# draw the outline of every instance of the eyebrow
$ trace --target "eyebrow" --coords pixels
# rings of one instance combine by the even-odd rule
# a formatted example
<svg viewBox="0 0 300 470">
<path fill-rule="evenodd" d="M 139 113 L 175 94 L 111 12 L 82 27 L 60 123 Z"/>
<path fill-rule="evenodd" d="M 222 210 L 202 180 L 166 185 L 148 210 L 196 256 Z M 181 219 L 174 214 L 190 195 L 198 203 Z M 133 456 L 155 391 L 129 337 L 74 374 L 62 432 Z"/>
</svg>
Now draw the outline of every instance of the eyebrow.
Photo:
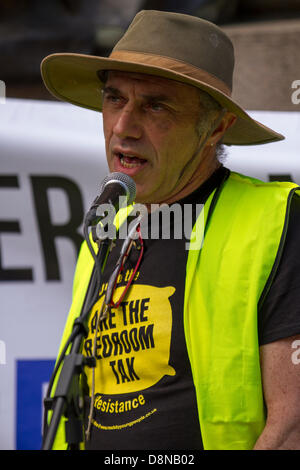
<svg viewBox="0 0 300 470">
<path fill-rule="evenodd" d="M 102 92 L 104 93 L 108 93 L 121 94 L 119 90 L 116 88 L 108 86 L 109 87 L 103 87 Z"/>
<path fill-rule="evenodd" d="M 171 97 L 165 94 L 144 94 L 143 93 L 142 98 L 149 102 L 158 101 L 164 102 L 168 102 L 170 103 L 175 101 L 171 99 Z M 116 95 L 122 95 L 122 92 L 117 88 L 109 86 L 102 88 L 103 93 L 112 93 Z"/>
</svg>

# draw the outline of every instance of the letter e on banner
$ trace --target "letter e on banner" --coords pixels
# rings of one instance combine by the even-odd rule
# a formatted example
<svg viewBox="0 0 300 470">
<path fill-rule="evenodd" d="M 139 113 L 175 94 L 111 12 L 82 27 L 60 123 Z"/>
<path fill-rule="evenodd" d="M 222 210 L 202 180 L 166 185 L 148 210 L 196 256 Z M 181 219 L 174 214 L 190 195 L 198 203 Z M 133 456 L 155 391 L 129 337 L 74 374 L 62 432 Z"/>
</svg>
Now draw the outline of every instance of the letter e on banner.
<svg viewBox="0 0 300 470">
<path fill-rule="evenodd" d="M 44 257 L 45 275 L 47 281 L 52 280 L 61 280 L 58 256 L 55 245 L 55 239 L 59 237 L 63 237 L 71 240 L 75 247 L 77 254 L 84 239 L 78 230 L 83 220 L 83 203 L 81 193 L 76 183 L 69 179 L 61 176 L 32 175 L 31 178 L 34 201 L 39 228 Z M 51 219 L 48 191 L 52 189 L 58 189 L 64 192 L 69 202 L 69 220 L 64 224 L 54 224 Z"/>
<path fill-rule="evenodd" d="M 32 269 L 28 267 L 24 268 L 19 267 L 9 268 L 5 268 L 2 264 L 2 251 L 0 245 L 0 282 L 4 282 L 27 281 L 33 281 L 33 273 Z M 7 234 L 9 233 L 16 234 L 14 233 L 20 234 L 21 232 L 20 224 L 18 220 L 0 220 L 0 234 L 3 233 Z M 0 175 L 0 188 L 8 188 L 19 189 L 19 183 L 17 175 Z"/>
</svg>

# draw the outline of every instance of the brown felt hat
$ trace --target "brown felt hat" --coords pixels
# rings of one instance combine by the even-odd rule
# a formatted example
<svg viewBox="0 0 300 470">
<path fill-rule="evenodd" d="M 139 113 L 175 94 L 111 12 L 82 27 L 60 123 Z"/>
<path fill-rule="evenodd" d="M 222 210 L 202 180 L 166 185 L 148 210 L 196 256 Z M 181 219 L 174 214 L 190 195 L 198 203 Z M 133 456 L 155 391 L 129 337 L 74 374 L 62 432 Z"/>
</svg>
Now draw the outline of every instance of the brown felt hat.
<svg viewBox="0 0 300 470">
<path fill-rule="evenodd" d="M 219 27 L 208 21 L 188 15 L 168 12 L 145 10 L 138 13 L 123 36 L 115 46 L 109 57 L 103 57 L 71 53 L 60 53 L 49 55 L 42 61 L 41 71 L 44 82 L 49 91 L 57 98 L 85 108 L 101 111 L 101 90 L 103 86 L 100 73 L 105 70 L 115 70 L 149 74 L 167 78 L 191 85 L 206 91 L 223 107 L 237 116 L 235 124 L 227 130 L 223 138 L 223 143 L 229 145 L 245 145 L 260 144 L 282 140 L 284 137 L 253 119 L 231 98 L 234 61 L 233 45 L 228 37 Z"/>
</svg>

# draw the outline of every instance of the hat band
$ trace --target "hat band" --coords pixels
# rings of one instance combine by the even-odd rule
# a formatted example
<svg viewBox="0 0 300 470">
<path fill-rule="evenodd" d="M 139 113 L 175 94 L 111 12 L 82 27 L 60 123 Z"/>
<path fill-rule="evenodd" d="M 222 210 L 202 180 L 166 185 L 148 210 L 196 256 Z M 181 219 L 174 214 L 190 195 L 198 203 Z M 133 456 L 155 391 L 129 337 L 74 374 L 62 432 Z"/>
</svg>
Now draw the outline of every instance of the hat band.
<svg viewBox="0 0 300 470">
<path fill-rule="evenodd" d="M 117 60 L 133 62 L 143 65 L 158 67 L 170 72 L 170 71 L 204 83 L 217 89 L 228 96 L 231 96 L 231 89 L 221 80 L 204 70 L 179 60 L 157 55 L 153 55 L 148 53 L 143 53 L 120 50 L 114 50 L 108 58 Z"/>
</svg>

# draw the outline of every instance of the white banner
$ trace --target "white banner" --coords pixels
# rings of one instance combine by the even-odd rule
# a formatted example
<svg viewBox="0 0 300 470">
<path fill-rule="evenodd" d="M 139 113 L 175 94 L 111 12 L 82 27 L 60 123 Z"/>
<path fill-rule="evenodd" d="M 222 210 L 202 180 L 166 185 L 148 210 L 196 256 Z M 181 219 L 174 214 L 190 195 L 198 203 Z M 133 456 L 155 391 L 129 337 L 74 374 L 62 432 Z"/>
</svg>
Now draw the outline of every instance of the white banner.
<svg viewBox="0 0 300 470">
<path fill-rule="evenodd" d="M 72 281 L 78 248 L 82 240 L 81 225 L 85 213 L 98 192 L 102 180 L 108 171 L 106 163 L 102 127 L 102 118 L 100 114 L 63 103 L 7 99 L 5 104 L 0 104 L 0 149 L 1 161 L 0 184 L 0 282 L 1 296 L 0 329 L 0 449 L 36 449 L 40 447 L 43 391 L 50 375 L 71 300 Z M 300 113 L 252 112 L 253 117 L 286 136 L 285 141 L 274 144 L 251 147 L 229 147 L 225 167 L 265 180 L 285 178 L 300 183 L 300 161 L 298 153 L 300 129 Z"/>
</svg>

